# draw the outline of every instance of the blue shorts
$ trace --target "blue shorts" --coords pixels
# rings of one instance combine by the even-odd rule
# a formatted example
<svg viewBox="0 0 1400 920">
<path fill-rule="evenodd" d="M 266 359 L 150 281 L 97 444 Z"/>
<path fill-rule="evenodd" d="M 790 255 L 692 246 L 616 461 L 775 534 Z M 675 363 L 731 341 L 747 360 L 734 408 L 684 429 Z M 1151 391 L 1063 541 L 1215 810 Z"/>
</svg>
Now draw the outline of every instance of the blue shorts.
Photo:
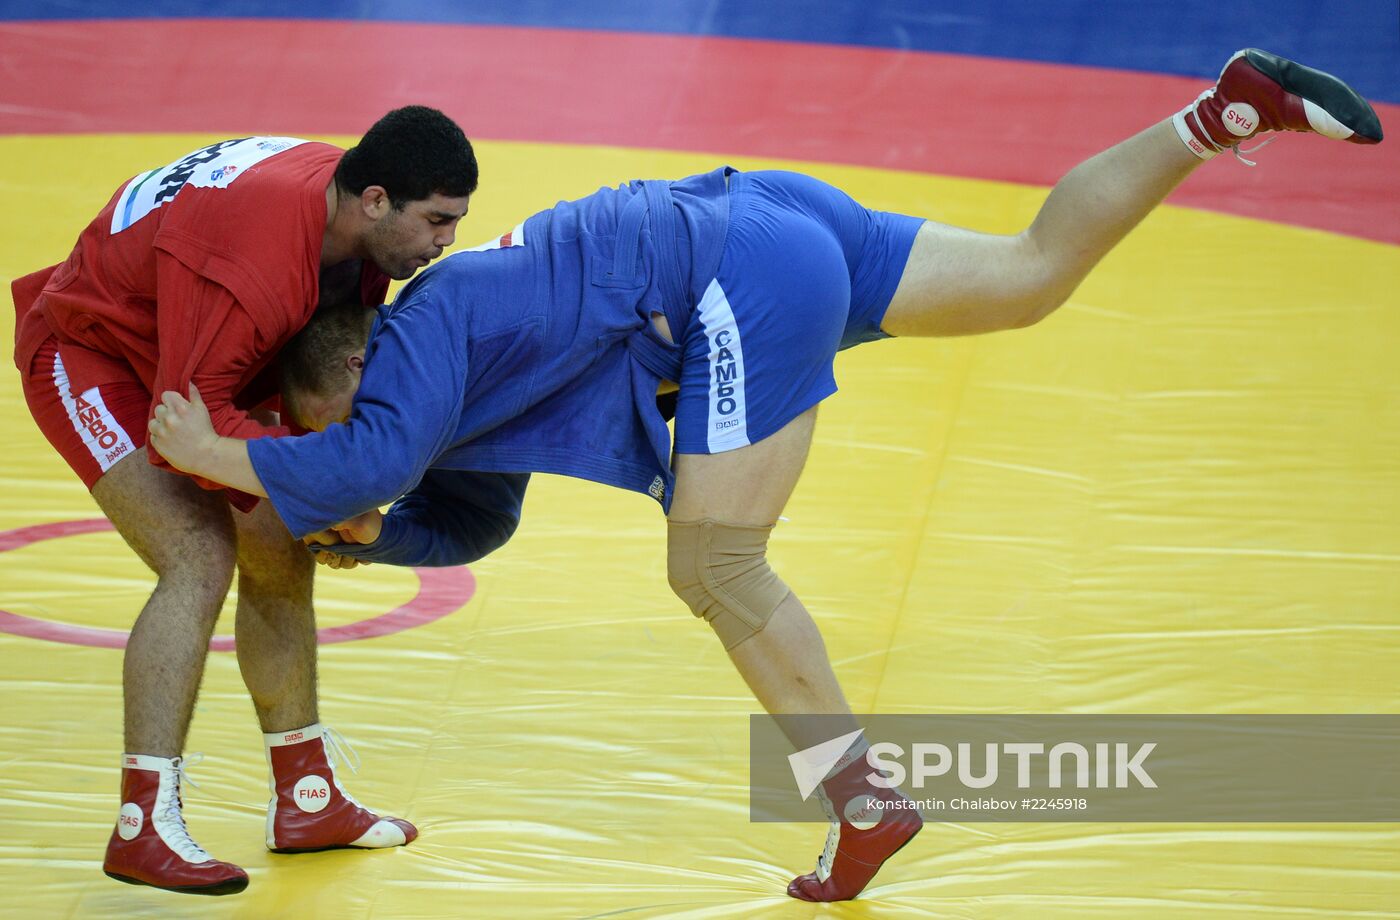
<svg viewBox="0 0 1400 920">
<path fill-rule="evenodd" d="M 841 190 L 802 174 L 778 171 L 761 171 L 729 175 L 730 215 L 724 249 L 716 277 L 709 284 L 682 336 L 683 362 L 676 412 L 675 449 L 677 453 L 710 454 L 732 450 L 764 439 L 837 390 L 832 366 L 836 351 L 885 336 L 879 326 L 900 279 L 922 219 L 864 208 Z"/>
</svg>

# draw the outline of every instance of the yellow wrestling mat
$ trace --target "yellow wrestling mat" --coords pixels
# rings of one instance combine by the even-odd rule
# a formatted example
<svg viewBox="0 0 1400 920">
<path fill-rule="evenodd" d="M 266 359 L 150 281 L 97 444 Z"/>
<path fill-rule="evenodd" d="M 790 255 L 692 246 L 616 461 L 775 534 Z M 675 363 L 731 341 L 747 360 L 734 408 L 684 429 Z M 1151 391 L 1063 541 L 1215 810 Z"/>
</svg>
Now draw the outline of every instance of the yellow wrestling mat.
<svg viewBox="0 0 1400 920">
<path fill-rule="evenodd" d="M 823 406 L 808 469 L 772 544 L 775 565 L 815 614 L 855 711 L 895 713 L 1392 713 L 1400 711 L 1400 373 L 1400 248 L 1307 230 L 1167 207 L 1153 215 L 1050 321 L 1028 330 L 963 340 L 881 342 L 843 354 L 836 367 L 842 391 Z M 205 917 L 274 918 L 654 917 L 1245 918 L 1400 916 L 1400 829 L 1393 825 L 931 824 L 853 904 L 795 903 L 783 893 L 791 876 L 810 870 L 826 834 L 822 826 L 749 823 L 747 715 L 757 708 L 712 634 L 669 594 L 664 573 L 664 519 L 650 500 L 589 483 L 537 476 L 517 535 L 504 549 L 471 567 L 475 594 L 444 617 L 399 631 L 322 648 L 322 718 L 351 737 L 364 763 L 346 785 L 368 806 L 412 819 L 423 836 L 406 850 L 273 856 L 262 845 L 267 789 L 262 742 L 231 653 L 212 652 L 188 748 L 207 754 L 185 799 L 192 835 L 213 854 L 248 868 L 252 885 L 235 898 L 199 899 L 114 884 L 99 868 L 117 806 L 121 651 L 74 642 L 99 633 L 56 628 L 58 640 L 0 633 L 6 835 L 0 843 L 0 916 L 18 918 Z M 121 632 L 128 628 L 154 580 L 112 531 L 41 526 L 100 517 L 84 489 L 36 431 L 12 369 L 1 377 L 0 609 L 30 621 Z M 125 177 L 206 143 L 205 136 L 0 137 L 0 173 L 10 216 L 0 254 L 3 281 L 64 258 L 78 232 Z M 647 151 L 480 142 L 484 183 L 458 244 L 488 240 L 536 209 L 635 176 L 679 176 L 712 168 L 717 158 Z M 747 160 L 734 165 L 802 168 L 845 188 L 866 204 L 998 232 L 1022 228 L 1046 193 L 1043 189 L 863 169 Z M 381 567 L 319 574 L 322 627 L 350 626 L 407 604 L 421 589 L 413 571 Z"/>
</svg>

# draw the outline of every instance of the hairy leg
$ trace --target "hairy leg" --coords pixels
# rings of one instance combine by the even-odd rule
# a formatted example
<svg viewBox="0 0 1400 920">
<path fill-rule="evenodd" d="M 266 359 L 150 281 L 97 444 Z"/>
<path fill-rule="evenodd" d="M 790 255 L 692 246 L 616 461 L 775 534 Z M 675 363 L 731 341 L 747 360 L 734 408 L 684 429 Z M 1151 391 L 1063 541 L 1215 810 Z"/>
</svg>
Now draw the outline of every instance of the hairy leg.
<svg viewBox="0 0 1400 920">
<path fill-rule="evenodd" d="M 235 557 L 234 528 L 225 498 L 202 489 L 186 477 L 160 470 L 148 464 L 144 451 L 138 451 L 117 462 L 93 487 L 93 497 L 124 539 L 158 577 L 157 586 L 132 628 L 124 657 L 125 749 L 129 753 L 173 758 L 181 754 L 208 653 L 208 643 L 231 581 Z"/>
<path fill-rule="evenodd" d="M 234 514 L 237 532 L 238 598 L 235 627 L 236 649 L 241 674 L 248 689 L 263 732 L 277 732 L 306 726 L 318 721 L 316 686 L 317 640 L 312 598 L 315 562 L 304 546 L 292 537 L 267 501 L 262 501 L 250 514 Z"/>
</svg>

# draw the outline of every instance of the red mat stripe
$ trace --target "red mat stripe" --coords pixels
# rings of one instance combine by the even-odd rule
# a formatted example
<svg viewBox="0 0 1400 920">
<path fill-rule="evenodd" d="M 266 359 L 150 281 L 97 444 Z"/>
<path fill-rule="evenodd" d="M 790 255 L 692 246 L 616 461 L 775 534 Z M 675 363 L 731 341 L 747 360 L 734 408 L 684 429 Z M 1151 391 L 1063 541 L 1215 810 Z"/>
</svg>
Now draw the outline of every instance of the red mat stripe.
<svg viewBox="0 0 1400 920">
<path fill-rule="evenodd" d="M 917 52 L 716 38 L 471 26 L 252 20 L 125 20 L 4 24 L 0 29 L 0 133 L 269 132 L 358 134 L 387 107 L 417 101 L 446 109 L 475 137 L 570 144 L 591 143 L 820 161 L 1048 185 L 1075 162 L 1178 108 L 1204 87 L 1195 79 Z M 1174 203 L 1400 243 L 1400 142 L 1369 149 L 1298 136 L 1261 152 L 1259 169 L 1221 161 L 1195 175 L 1173 198 Z M 1380 105 L 1382 121 L 1400 131 L 1400 105 Z"/>
</svg>

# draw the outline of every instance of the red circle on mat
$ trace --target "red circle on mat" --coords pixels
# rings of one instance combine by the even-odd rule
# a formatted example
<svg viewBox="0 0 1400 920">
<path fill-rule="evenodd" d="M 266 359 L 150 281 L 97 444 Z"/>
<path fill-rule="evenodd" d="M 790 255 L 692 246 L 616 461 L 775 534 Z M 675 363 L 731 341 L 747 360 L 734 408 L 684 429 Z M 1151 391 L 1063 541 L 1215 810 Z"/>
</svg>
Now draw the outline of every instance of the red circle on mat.
<svg viewBox="0 0 1400 920">
<path fill-rule="evenodd" d="M 475 594 L 475 579 L 470 570 L 463 566 L 448 568 L 413 568 L 420 582 L 417 594 L 402 606 L 365 620 L 318 630 L 319 644 L 330 644 L 379 637 L 430 623 L 460 608 Z M 103 648 L 125 648 L 128 632 L 39 620 L 0 609 L 0 632 L 49 641 Z M 51 539 L 112 530 L 113 526 L 107 519 L 86 519 L 42 524 L 0 532 L 0 553 Z M 212 651 L 230 651 L 234 649 L 234 638 L 227 636 L 214 636 L 209 644 Z"/>
</svg>

